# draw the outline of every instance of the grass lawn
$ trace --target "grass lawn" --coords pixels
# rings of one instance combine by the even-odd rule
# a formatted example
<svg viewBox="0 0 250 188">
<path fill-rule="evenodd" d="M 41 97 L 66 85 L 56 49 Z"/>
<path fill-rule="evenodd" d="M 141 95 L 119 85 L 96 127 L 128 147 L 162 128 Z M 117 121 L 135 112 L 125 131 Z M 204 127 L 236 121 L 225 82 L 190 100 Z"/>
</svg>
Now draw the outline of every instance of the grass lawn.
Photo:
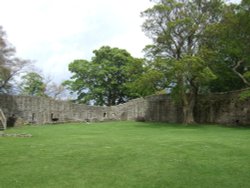
<svg viewBox="0 0 250 188">
<path fill-rule="evenodd" d="M 0 137 L 0 188 L 48 188 L 125 188 L 187 188 L 250 188 L 250 129 L 244 128 L 229 128 L 217 126 L 187 126 L 157 123 L 123 122 L 110 122 L 112 123 L 74 124 L 39 126 L 31 126 L 9 129 L 4 133 L 24 133 L 33 134 L 32 138 Z"/>
</svg>

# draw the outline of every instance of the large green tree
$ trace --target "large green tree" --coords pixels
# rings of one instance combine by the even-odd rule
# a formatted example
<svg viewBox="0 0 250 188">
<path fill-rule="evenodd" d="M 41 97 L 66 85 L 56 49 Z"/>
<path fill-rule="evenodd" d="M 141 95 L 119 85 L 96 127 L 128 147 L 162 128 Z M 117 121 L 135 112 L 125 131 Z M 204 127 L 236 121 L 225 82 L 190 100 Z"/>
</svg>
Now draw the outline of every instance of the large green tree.
<svg viewBox="0 0 250 188">
<path fill-rule="evenodd" d="M 186 0 L 155 0 L 155 5 L 142 13 L 142 16 L 146 18 L 143 28 L 147 36 L 149 36 L 152 40 L 153 44 L 146 47 L 145 51 L 152 60 L 161 59 L 162 65 L 164 68 L 164 73 L 168 81 L 168 85 L 172 88 L 171 90 L 180 101 L 183 107 L 183 123 L 194 123 L 195 121 L 193 115 L 194 105 L 196 102 L 196 96 L 205 82 L 214 79 L 214 76 L 208 65 L 204 59 L 206 56 L 207 52 L 201 51 L 201 43 L 207 26 L 217 22 L 220 18 L 222 3 L 220 0 L 214 0 L 210 1 L 204 0 L 194 0 L 190 1 Z"/>
<path fill-rule="evenodd" d="M 203 43 L 203 47 L 209 49 L 212 53 L 214 57 L 211 66 L 218 78 L 212 82 L 210 86 L 212 91 L 226 91 L 245 88 L 246 87 L 250 87 L 249 77 L 250 73 L 249 71 L 250 63 L 250 0 L 244 0 L 238 5 L 232 4 L 224 7 L 222 16 L 219 22 L 208 27 L 206 33 L 207 36 Z"/>
<path fill-rule="evenodd" d="M 108 46 L 104 46 L 99 49 L 93 51 L 94 55 L 90 61 L 84 60 L 76 60 L 69 64 L 69 70 L 73 75 L 70 80 L 69 80 L 64 83 L 71 91 L 76 92 L 77 96 L 77 101 L 80 102 L 89 104 L 90 103 L 97 105 L 104 105 L 108 106 L 120 104 L 138 96 L 134 93 L 130 92 L 130 83 L 134 81 L 138 75 L 140 75 L 143 70 L 143 63 L 142 59 L 133 58 L 127 51 L 122 49 L 116 48 L 112 48 Z"/>
</svg>

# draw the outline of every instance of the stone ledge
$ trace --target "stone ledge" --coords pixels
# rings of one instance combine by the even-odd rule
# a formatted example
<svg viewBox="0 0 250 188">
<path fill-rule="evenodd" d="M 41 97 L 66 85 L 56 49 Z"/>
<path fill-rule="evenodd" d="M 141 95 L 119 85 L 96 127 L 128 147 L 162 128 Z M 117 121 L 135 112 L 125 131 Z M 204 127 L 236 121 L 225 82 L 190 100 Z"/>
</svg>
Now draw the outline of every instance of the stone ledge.
<svg viewBox="0 0 250 188">
<path fill-rule="evenodd" d="M 31 134 L 19 133 L 13 133 L 9 134 L 3 133 L 0 132 L 0 137 L 32 137 L 32 135 Z"/>
</svg>

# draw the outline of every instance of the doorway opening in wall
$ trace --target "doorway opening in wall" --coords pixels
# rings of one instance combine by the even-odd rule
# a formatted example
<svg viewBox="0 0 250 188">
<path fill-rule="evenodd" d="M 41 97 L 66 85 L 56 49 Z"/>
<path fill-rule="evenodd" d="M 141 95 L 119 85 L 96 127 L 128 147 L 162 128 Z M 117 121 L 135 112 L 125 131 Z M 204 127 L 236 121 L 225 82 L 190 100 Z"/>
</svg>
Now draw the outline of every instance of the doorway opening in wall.
<svg viewBox="0 0 250 188">
<path fill-rule="evenodd" d="M 35 113 L 32 113 L 31 122 L 35 122 Z"/>
<path fill-rule="evenodd" d="M 53 113 L 51 113 L 51 121 L 54 122 L 58 121 L 59 119 L 60 118 L 55 118 Z"/>
<path fill-rule="evenodd" d="M 107 114 L 105 111 L 103 114 L 104 119 L 105 117 L 106 119 Z"/>
<path fill-rule="evenodd" d="M 14 127 L 16 122 L 17 118 L 14 113 L 13 115 L 12 113 L 12 116 L 8 117 L 7 122 L 7 127 Z"/>
</svg>

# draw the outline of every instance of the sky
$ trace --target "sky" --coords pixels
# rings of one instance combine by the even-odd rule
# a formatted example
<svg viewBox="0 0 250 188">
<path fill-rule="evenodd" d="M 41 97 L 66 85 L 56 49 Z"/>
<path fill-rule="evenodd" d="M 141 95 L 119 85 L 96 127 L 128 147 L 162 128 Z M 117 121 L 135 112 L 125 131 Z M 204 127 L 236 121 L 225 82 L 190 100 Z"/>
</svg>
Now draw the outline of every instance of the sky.
<svg viewBox="0 0 250 188">
<path fill-rule="evenodd" d="M 70 73 L 67 66 L 76 59 L 83 59 L 90 60 L 93 55 L 93 50 L 97 50 L 102 46 L 107 46 L 116 47 L 127 50 L 134 57 L 143 57 L 142 49 L 148 44 L 150 44 L 150 40 L 146 37 L 141 28 L 144 19 L 139 16 L 141 12 L 152 6 L 152 3 L 148 0 L 0 0 L 0 24 L 7 33 L 8 41 L 16 47 L 16 55 L 21 58 L 26 59 L 33 60 L 36 67 L 46 76 L 51 78 L 54 82 L 58 83 L 70 78 Z M 239 0 L 234 0 L 234 2 L 239 2 Z"/>
<path fill-rule="evenodd" d="M 146 44 L 149 44 L 149 40 L 142 31 L 141 27 L 143 20 L 140 16 L 140 12 L 150 7 L 151 3 L 147 0 L 54 0 L 0 0 L 0 24 L 6 32 L 8 39 L 16 48 L 18 57 L 35 61 L 35 66 L 42 70 L 45 75 L 49 75 L 55 82 L 60 82 L 70 77 L 68 70 L 68 64 L 76 59 L 83 59 L 90 60 L 93 55 L 93 51 L 105 45 L 125 49 L 135 57 L 142 57 L 142 50 Z"/>
</svg>

